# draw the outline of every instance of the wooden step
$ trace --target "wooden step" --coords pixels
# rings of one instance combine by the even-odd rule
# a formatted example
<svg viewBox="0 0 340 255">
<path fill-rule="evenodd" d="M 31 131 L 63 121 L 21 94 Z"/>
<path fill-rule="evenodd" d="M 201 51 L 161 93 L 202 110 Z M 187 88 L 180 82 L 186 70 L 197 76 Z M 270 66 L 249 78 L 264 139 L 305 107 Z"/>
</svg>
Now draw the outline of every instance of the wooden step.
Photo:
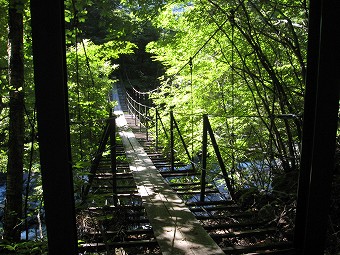
<svg viewBox="0 0 340 255">
<path fill-rule="evenodd" d="M 160 172 L 161 175 L 166 178 L 169 177 L 179 177 L 190 176 L 194 176 L 199 175 L 199 173 L 192 171 L 182 170 L 184 171 L 168 171 Z"/>
<path fill-rule="evenodd" d="M 158 159 L 160 160 L 154 159 L 152 159 L 152 161 L 156 168 L 169 168 L 171 167 L 171 163 L 170 162 L 163 159 Z M 187 165 L 179 162 L 176 162 L 174 165 L 175 168 L 184 167 Z"/>
<path fill-rule="evenodd" d="M 140 196 L 136 188 L 132 190 L 118 190 L 117 188 L 117 193 L 118 197 L 135 196 Z M 94 190 L 93 194 L 94 193 L 98 195 L 99 194 L 103 194 L 103 197 L 108 197 L 113 196 L 112 192 L 112 188 L 111 186 L 108 190 L 108 188 L 104 189 L 104 188 Z"/>
<path fill-rule="evenodd" d="M 112 179 L 112 174 L 110 173 L 100 173 L 96 175 L 95 174 L 95 179 L 102 180 L 107 180 Z M 131 173 L 117 173 L 116 175 L 116 179 L 133 179 L 133 177 Z"/>
<path fill-rule="evenodd" d="M 258 213 L 256 212 L 242 212 L 238 213 L 231 214 L 215 215 L 200 215 L 196 216 L 197 219 L 202 221 L 203 220 L 220 220 L 234 218 L 236 219 L 241 218 L 248 218 L 253 217 Z"/>
<path fill-rule="evenodd" d="M 150 246 L 156 246 L 158 245 L 157 240 L 153 239 L 151 240 L 140 240 L 136 241 L 118 242 L 110 242 L 106 244 L 104 243 L 90 243 L 80 244 L 79 246 L 79 250 L 82 251 L 92 252 L 97 251 L 105 251 L 107 246 L 108 247 L 112 249 L 114 248 L 125 247 L 131 247 Z"/>
<path fill-rule="evenodd" d="M 220 230 L 227 229 L 238 229 L 243 228 L 241 229 L 261 227 L 265 226 L 268 222 L 264 222 L 260 221 L 262 222 L 256 222 L 238 223 L 225 223 L 210 225 L 205 225 L 204 228 L 208 231 L 210 231 L 220 229 Z"/>
<path fill-rule="evenodd" d="M 200 191 L 200 188 L 202 187 L 198 186 L 188 186 L 180 187 L 176 186 L 178 187 L 172 187 L 173 190 L 177 192 L 178 191 Z M 211 184 L 207 184 L 206 187 L 206 189 L 211 188 L 209 189 L 213 188 L 213 185 Z M 218 192 L 215 188 L 214 190 Z"/>
<path fill-rule="evenodd" d="M 275 233 L 278 230 L 275 228 L 266 228 L 264 229 L 246 230 L 241 231 L 237 231 L 226 233 L 217 233 L 219 234 L 214 233 L 210 234 L 211 237 L 216 240 L 220 240 L 224 238 L 242 237 L 246 237 L 263 235 Z"/>
<path fill-rule="evenodd" d="M 199 190 L 190 190 L 192 191 L 188 190 L 190 191 L 177 191 L 175 192 L 179 195 L 196 195 L 201 193 L 201 191 Z M 215 189 L 206 189 L 205 192 L 206 194 L 210 194 L 219 193 L 219 191 Z"/>
<path fill-rule="evenodd" d="M 132 230 L 123 230 L 124 235 L 128 236 L 129 235 L 134 235 L 149 234 L 153 234 L 153 233 L 152 229 L 136 229 Z M 109 236 L 108 237 L 117 235 L 123 231 L 105 231 L 105 235 Z M 100 232 L 84 232 L 83 235 L 92 236 L 99 236 L 103 234 Z"/>
<path fill-rule="evenodd" d="M 190 182 L 186 183 L 170 183 L 168 184 L 172 187 L 181 186 L 199 186 L 202 184 L 199 182 Z"/>
<path fill-rule="evenodd" d="M 163 157 L 165 156 L 161 153 L 155 152 L 150 152 L 146 151 L 148 155 L 151 159 L 161 157 L 165 158 Z"/>
<path fill-rule="evenodd" d="M 123 190 L 136 189 L 136 186 L 134 185 L 125 185 L 123 186 L 117 186 L 118 191 L 119 190 L 121 189 Z M 112 189 L 112 185 L 99 185 L 97 186 L 92 186 L 93 189 Z"/>
<path fill-rule="evenodd" d="M 293 246 L 291 242 L 279 242 L 277 243 L 262 243 L 246 246 L 242 246 L 236 245 L 229 247 L 223 248 L 223 251 L 227 254 L 243 254 L 250 253 L 255 255 L 256 254 L 274 254 L 291 255 L 296 254 L 292 247 Z"/>
<path fill-rule="evenodd" d="M 117 206 L 112 205 L 108 206 L 101 206 L 103 207 L 93 206 L 89 207 L 88 210 L 98 211 L 99 210 L 107 211 L 128 210 L 137 211 L 144 210 L 144 206 L 140 205 L 127 205 L 123 206 L 119 205 Z"/>
<path fill-rule="evenodd" d="M 228 211 L 235 210 L 239 209 L 239 207 L 235 205 L 226 205 L 222 206 L 216 206 L 208 207 L 202 208 L 204 207 L 197 207 L 191 208 L 189 209 L 193 212 L 197 212 L 212 211 Z"/>
<path fill-rule="evenodd" d="M 204 206 L 219 205 L 230 205 L 235 204 L 235 202 L 231 200 L 219 200 L 215 201 L 200 201 L 190 202 L 186 202 L 186 205 L 189 206 L 202 206 L 200 207 Z"/>
</svg>

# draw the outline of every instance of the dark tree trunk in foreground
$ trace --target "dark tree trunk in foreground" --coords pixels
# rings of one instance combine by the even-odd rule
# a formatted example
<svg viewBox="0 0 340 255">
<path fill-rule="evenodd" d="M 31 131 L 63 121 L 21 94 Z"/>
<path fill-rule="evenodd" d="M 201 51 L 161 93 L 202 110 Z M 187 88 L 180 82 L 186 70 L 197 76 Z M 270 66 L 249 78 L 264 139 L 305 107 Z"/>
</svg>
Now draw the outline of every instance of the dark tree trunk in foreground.
<svg viewBox="0 0 340 255">
<path fill-rule="evenodd" d="M 8 25 L 9 29 L 8 42 L 9 79 L 9 85 L 11 89 L 10 94 L 10 105 L 9 138 L 8 162 L 7 169 L 7 180 L 6 203 L 4 229 L 5 235 L 5 239 L 9 241 L 16 241 L 20 240 L 20 226 L 22 214 L 22 198 L 23 176 L 24 126 L 24 92 L 23 94 L 24 78 L 23 51 L 23 0 L 9 0 L 9 20 Z"/>
</svg>

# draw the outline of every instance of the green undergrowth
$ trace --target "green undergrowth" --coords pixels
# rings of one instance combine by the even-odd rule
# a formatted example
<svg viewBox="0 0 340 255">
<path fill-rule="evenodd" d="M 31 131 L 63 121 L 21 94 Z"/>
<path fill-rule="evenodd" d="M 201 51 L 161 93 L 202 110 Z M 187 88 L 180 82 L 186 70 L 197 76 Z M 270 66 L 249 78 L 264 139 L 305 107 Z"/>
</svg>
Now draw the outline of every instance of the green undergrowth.
<svg viewBox="0 0 340 255">
<path fill-rule="evenodd" d="M 38 241 L 27 241 L 16 243 L 4 243 L 0 244 L 0 254 L 4 255 L 11 254 L 15 254 L 40 255 L 48 255 L 47 240 L 40 240 Z"/>
</svg>

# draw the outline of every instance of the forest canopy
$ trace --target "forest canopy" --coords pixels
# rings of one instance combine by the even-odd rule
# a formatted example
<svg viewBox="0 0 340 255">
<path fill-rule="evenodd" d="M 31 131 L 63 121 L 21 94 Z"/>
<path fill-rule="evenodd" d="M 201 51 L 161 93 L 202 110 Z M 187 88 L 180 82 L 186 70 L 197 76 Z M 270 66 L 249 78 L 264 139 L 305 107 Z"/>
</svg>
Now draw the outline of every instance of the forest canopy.
<svg viewBox="0 0 340 255">
<path fill-rule="evenodd" d="M 236 157 L 238 162 L 253 162 L 260 159 L 270 165 L 275 161 L 276 169 L 283 174 L 298 171 L 299 144 L 301 140 L 301 119 L 303 111 L 303 102 L 306 67 L 306 58 L 308 15 L 306 2 L 296 1 L 255 2 L 251 1 L 207 1 L 176 2 L 162 6 L 157 16 L 152 19 L 153 23 L 160 31 L 160 40 L 148 43 L 147 50 L 156 55 L 155 59 L 163 63 L 167 72 L 161 77 L 162 83 L 160 92 L 153 94 L 154 102 L 168 111 L 174 107 L 174 111 L 193 115 L 209 114 L 221 141 L 232 141 L 233 149 L 227 147 L 224 154 L 226 162 L 234 162 Z M 190 130 L 190 124 L 197 128 L 202 120 L 192 116 L 192 124 L 179 120 L 183 129 Z M 198 138 L 199 130 L 195 128 L 193 138 Z M 199 151 L 198 146 L 195 151 Z"/>
</svg>

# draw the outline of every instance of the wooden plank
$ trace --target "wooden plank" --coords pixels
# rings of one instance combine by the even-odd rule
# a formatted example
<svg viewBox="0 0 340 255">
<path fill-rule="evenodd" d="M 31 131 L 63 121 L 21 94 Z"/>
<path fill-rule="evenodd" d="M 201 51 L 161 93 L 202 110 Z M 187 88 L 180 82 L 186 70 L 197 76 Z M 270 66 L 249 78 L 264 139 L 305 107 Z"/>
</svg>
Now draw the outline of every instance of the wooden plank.
<svg viewBox="0 0 340 255">
<path fill-rule="evenodd" d="M 176 186 L 178 187 L 171 186 L 174 191 L 200 191 L 200 186 L 193 186 L 188 185 L 186 186 L 180 187 Z M 206 186 L 207 190 L 208 188 L 213 189 L 214 189 L 215 192 L 220 192 L 211 184 L 207 184 Z"/>
<path fill-rule="evenodd" d="M 117 189 L 120 190 L 120 189 L 125 191 L 128 190 L 136 190 L 136 186 L 134 185 L 120 185 L 122 186 L 117 186 Z M 92 185 L 92 189 L 111 189 L 112 187 L 112 185 L 96 185 L 98 186 Z"/>
<path fill-rule="evenodd" d="M 221 206 L 205 207 L 198 207 L 190 208 L 191 211 L 194 212 L 214 211 L 228 211 L 235 210 L 239 209 L 239 207 L 235 205 L 223 205 L 225 206 Z"/>
<path fill-rule="evenodd" d="M 129 219 L 129 223 L 133 224 L 137 223 L 138 224 L 146 223 L 150 223 L 149 219 L 147 218 L 139 218 L 135 219 Z"/>
<path fill-rule="evenodd" d="M 190 182 L 186 183 L 170 183 L 168 184 L 172 187 L 181 186 L 200 186 L 201 183 L 199 182 Z"/>
<path fill-rule="evenodd" d="M 104 206 L 100 207 L 96 206 L 89 207 L 88 210 L 94 210 L 92 211 L 100 210 L 104 210 L 108 211 L 110 210 L 114 211 L 119 210 L 143 210 L 144 208 L 143 206 L 139 205 L 127 205 L 121 206 L 107 205 L 109 206 Z"/>
<path fill-rule="evenodd" d="M 129 164 L 127 163 L 122 163 L 118 162 L 116 167 L 119 173 L 120 172 L 124 171 L 125 172 L 124 170 L 128 170 L 129 168 Z M 111 166 L 109 165 L 100 165 L 98 168 L 97 172 L 102 171 L 111 172 Z"/>
<path fill-rule="evenodd" d="M 96 174 L 96 177 L 107 177 L 112 178 L 112 173 L 106 172 L 108 173 L 100 173 Z M 133 174 L 130 172 L 126 172 L 128 173 L 116 173 L 117 177 L 118 178 L 122 176 L 130 176 Z"/>
<path fill-rule="evenodd" d="M 220 200 L 216 201 L 202 201 L 186 202 L 187 207 L 188 206 L 203 206 L 220 205 L 235 205 L 235 202 L 231 200 Z"/>
<path fill-rule="evenodd" d="M 117 119 L 117 124 L 121 138 L 125 147 L 126 153 L 130 161 L 130 168 L 133 173 L 137 187 L 141 196 L 151 224 L 153 227 L 155 236 L 164 255 L 177 254 L 185 254 L 206 255 L 210 254 L 219 255 L 224 253 L 203 228 L 181 199 L 176 195 L 158 172 L 156 168 L 136 139 L 133 133 L 128 130 L 127 124 L 124 115 L 120 112 L 116 112 L 120 115 Z"/>
<path fill-rule="evenodd" d="M 139 240 L 137 241 L 118 242 L 114 242 L 106 243 L 108 244 L 97 242 L 99 243 L 90 243 L 80 244 L 79 246 L 79 250 L 82 251 L 88 251 L 86 252 L 95 251 L 105 251 L 107 246 L 111 248 L 127 247 L 131 247 L 150 246 L 155 246 L 157 245 L 157 241 L 155 240 Z"/>
<path fill-rule="evenodd" d="M 166 178 L 169 177 L 177 177 L 194 176 L 198 176 L 199 174 L 199 173 L 191 171 L 163 171 L 165 172 L 161 172 L 161 175 Z"/>
<path fill-rule="evenodd" d="M 255 253 L 250 253 L 247 255 L 259 255 L 263 254 L 278 255 L 300 255 L 295 249 L 291 248 L 289 249 L 275 250 L 269 251 L 267 250 L 263 251 L 259 251 Z"/>
<path fill-rule="evenodd" d="M 218 219 L 216 220 L 222 219 L 239 218 L 247 218 L 254 217 L 255 214 L 256 216 L 256 212 L 243 212 L 239 213 L 230 214 L 218 215 L 199 215 L 195 217 L 199 220 L 205 220 Z"/>
<path fill-rule="evenodd" d="M 122 198 L 125 197 L 138 197 L 140 196 L 137 190 L 133 191 L 128 191 L 129 190 L 125 191 L 118 191 L 117 194 L 113 194 L 115 195 Z M 104 199 L 105 196 L 106 198 L 111 197 L 113 196 L 112 191 L 113 190 L 105 189 L 96 189 L 98 190 L 95 190 L 91 193 L 98 195 L 98 194 L 102 194 Z"/>
<path fill-rule="evenodd" d="M 194 195 L 201 194 L 201 191 L 199 190 L 191 190 L 187 191 L 183 190 L 180 190 L 175 192 L 179 195 Z M 204 192 L 207 194 L 214 194 L 219 193 L 219 191 L 215 189 L 214 190 L 210 189 L 208 189 Z"/>
<path fill-rule="evenodd" d="M 253 254 L 287 254 L 285 255 L 291 254 L 295 254 L 293 249 L 292 248 L 293 244 L 290 242 L 278 242 L 276 243 L 262 243 L 246 246 L 235 245 L 233 246 L 224 248 L 223 251 L 227 254 L 246 254 L 244 253 Z"/>
<path fill-rule="evenodd" d="M 147 152 L 148 156 L 151 158 L 155 157 L 158 158 L 159 157 L 164 158 L 164 155 L 162 153 L 154 152 Z"/>
<path fill-rule="evenodd" d="M 116 178 L 117 180 L 124 179 L 131 179 L 134 177 L 130 174 L 127 174 L 123 175 L 117 175 Z M 112 178 L 112 174 L 111 176 L 107 175 L 103 175 L 105 176 L 95 176 L 95 179 L 100 180 L 111 180 Z"/>
<path fill-rule="evenodd" d="M 125 236 L 132 235 L 151 234 L 153 234 L 153 233 L 152 229 L 136 229 L 134 230 L 124 230 L 123 232 Z M 117 235 L 123 231 L 106 231 L 105 234 L 105 235 L 110 236 L 114 235 L 113 236 Z M 98 236 L 102 235 L 102 232 L 84 232 L 83 234 L 85 235 Z"/>
<path fill-rule="evenodd" d="M 211 231 L 211 230 L 224 229 L 230 229 L 251 228 L 264 226 L 269 222 L 265 222 L 261 221 L 261 222 L 235 223 L 224 223 L 212 225 L 208 225 L 204 226 L 205 229 Z"/>
<path fill-rule="evenodd" d="M 219 240 L 225 238 L 242 237 L 246 237 L 258 235 L 263 235 L 273 233 L 278 229 L 275 228 L 268 228 L 264 229 L 248 230 L 241 231 L 237 231 L 226 233 L 214 234 L 210 234 L 213 239 L 215 239 Z"/>
</svg>

